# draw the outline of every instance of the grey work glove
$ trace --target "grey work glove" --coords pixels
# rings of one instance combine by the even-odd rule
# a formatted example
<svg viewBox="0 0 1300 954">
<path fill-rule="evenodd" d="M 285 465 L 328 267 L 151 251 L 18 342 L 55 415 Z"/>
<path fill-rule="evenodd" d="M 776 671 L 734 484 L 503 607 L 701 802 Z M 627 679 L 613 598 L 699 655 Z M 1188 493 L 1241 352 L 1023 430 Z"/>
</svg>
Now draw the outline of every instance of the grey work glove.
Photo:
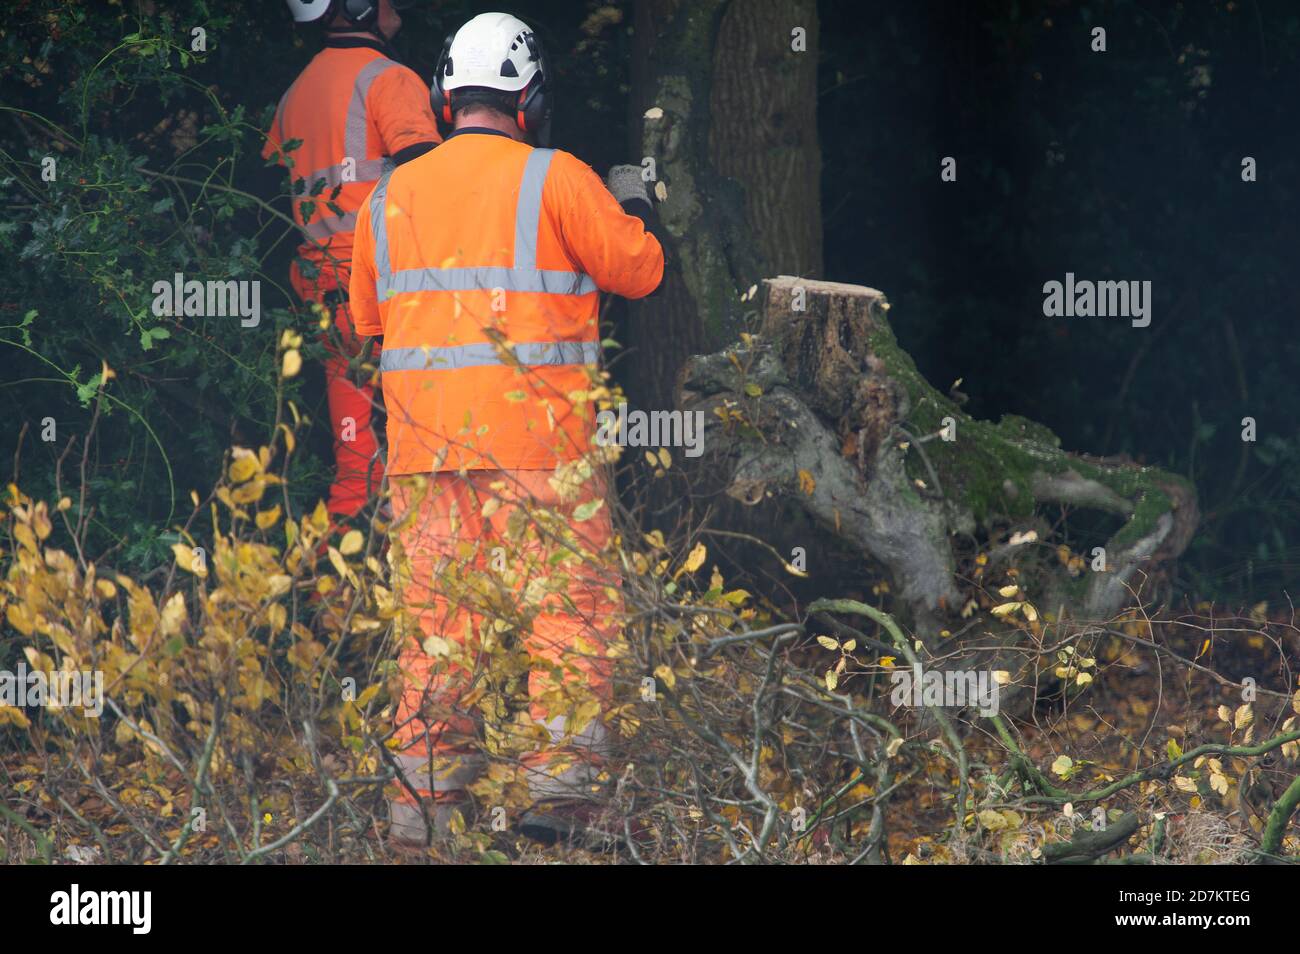
<svg viewBox="0 0 1300 954">
<path fill-rule="evenodd" d="M 642 176 L 642 167 L 638 165 L 616 165 L 611 167 L 606 180 L 607 187 L 616 200 L 622 205 L 632 199 L 641 199 L 651 206 L 651 201 Z"/>
</svg>

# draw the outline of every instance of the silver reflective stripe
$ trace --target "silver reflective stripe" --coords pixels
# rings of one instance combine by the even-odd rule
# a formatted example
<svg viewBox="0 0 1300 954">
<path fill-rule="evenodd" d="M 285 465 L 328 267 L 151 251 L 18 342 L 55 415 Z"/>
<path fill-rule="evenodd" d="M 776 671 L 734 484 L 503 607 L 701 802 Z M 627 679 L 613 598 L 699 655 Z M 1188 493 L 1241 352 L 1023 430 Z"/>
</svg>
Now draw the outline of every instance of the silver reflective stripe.
<svg viewBox="0 0 1300 954">
<path fill-rule="evenodd" d="M 580 296 L 595 293 L 598 289 L 593 279 L 583 273 L 554 270 L 541 270 L 536 267 L 543 192 L 547 174 L 555 151 L 550 149 L 533 149 L 526 160 L 516 206 L 514 264 L 511 268 L 492 266 L 456 268 L 418 268 L 392 272 L 383 208 L 383 198 L 387 180 L 383 179 L 372 195 L 371 216 L 374 235 L 378 297 L 382 301 L 400 294 L 428 291 L 461 291 L 502 289 L 508 291 Z"/>
<path fill-rule="evenodd" d="M 567 719 L 561 715 L 544 722 L 551 738 L 553 757 L 547 765 L 526 767 L 530 795 L 536 799 L 569 797 L 590 793 L 592 785 L 597 783 L 601 763 L 610 756 L 611 748 L 607 730 L 598 718 L 591 720 L 581 732 L 569 737 Z"/>
<path fill-rule="evenodd" d="M 502 359 L 498 347 L 488 342 L 456 346 L 429 347 L 386 348 L 382 353 L 380 370 L 384 372 L 415 370 L 455 370 L 472 367 L 510 364 Z M 511 350 L 518 364 L 529 367 L 552 365 L 595 364 L 599 356 L 599 344 L 595 342 L 536 342 L 515 344 Z"/>
<path fill-rule="evenodd" d="M 373 60 L 360 70 L 356 79 L 346 118 L 344 145 L 344 156 L 355 157 L 359 166 L 366 153 L 368 120 L 366 102 L 370 87 L 374 80 L 385 71 L 398 65 L 394 61 L 382 58 Z"/>
<path fill-rule="evenodd" d="M 395 760 L 408 784 L 418 792 L 432 791 L 436 792 L 459 791 L 475 780 L 485 769 L 486 761 L 482 755 L 471 754 L 439 756 L 435 753 L 432 757 L 425 755 L 396 755 Z"/>
<path fill-rule="evenodd" d="M 366 159 L 368 116 L 366 105 L 368 94 L 373 81 L 386 70 L 399 65 L 395 61 L 382 58 L 370 62 L 360 70 L 355 81 L 345 120 L 343 157 L 352 159 L 355 164 L 352 177 L 346 181 L 371 182 L 379 179 L 395 166 L 390 158 Z M 316 218 L 301 229 L 307 237 L 319 241 L 339 232 L 352 231 L 355 227 L 355 215 L 328 219 Z M 317 199 L 323 205 L 333 190 L 345 182 L 343 176 L 344 164 L 340 163 L 313 172 L 305 178 L 307 197 L 320 179 L 324 179 L 326 184 Z M 282 98 L 280 128 L 283 137 L 283 102 Z"/>
<path fill-rule="evenodd" d="M 391 274 L 389 247 L 387 235 L 386 206 L 386 194 L 392 172 L 384 174 L 375 187 L 370 197 L 369 204 L 372 231 L 374 238 L 376 272 L 379 277 L 378 282 L 380 288 Z"/>
<path fill-rule="evenodd" d="M 380 278 L 377 284 L 377 294 L 381 300 L 397 294 L 421 291 L 456 291 L 502 289 L 508 291 L 545 293 L 563 295 L 581 295 L 597 292 L 597 287 L 590 277 L 582 273 L 483 266 L 479 267 L 438 269 L 410 269 L 400 271 L 386 278 Z"/>
<path fill-rule="evenodd" d="M 547 173 L 555 150 L 537 148 L 531 152 L 526 162 L 520 186 L 516 209 L 515 230 L 514 265 L 515 269 L 535 269 L 543 190 Z"/>
<path fill-rule="evenodd" d="M 318 217 L 308 224 L 301 227 L 302 232 L 309 238 L 318 241 L 323 241 L 338 233 L 354 231 L 357 217 L 355 213 L 348 213 L 343 216 L 332 216 L 325 218 Z"/>
<path fill-rule="evenodd" d="M 351 179 L 345 180 L 343 176 L 344 164 L 339 164 L 314 172 L 306 178 L 306 191 L 309 196 L 318 180 L 325 179 L 325 188 L 318 194 L 328 198 L 333 189 L 342 185 L 347 181 L 358 182 L 371 182 L 376 181 L 396 166 L 391 159 L 386 157 L 378 159 L 357 161 Z"/>
</svg>

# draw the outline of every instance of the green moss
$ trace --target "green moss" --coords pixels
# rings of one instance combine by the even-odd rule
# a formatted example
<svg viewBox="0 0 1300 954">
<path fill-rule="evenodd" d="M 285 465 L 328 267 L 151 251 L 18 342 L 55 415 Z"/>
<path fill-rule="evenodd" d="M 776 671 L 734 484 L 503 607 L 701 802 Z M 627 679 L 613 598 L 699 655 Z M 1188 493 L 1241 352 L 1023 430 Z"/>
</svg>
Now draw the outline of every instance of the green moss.
<svg viewBox="0 0 1300 954">
<path fill-rule="evenodd" d="M 1031 487 L 1034 473 L 1060 473 L 1068 468 L 1105 486 L 1127 500 L 1136 501 L 1132 517 L 1114 540 L 1123 545 L 1147 535 L 1161 515 L 1168 512 L 1172 503 L 1156 482 L 1175 478 L 1152 468 L 1110 468 L 1067 455 L 1060 447 L 1060 440 L 1048 427 L 1017 415 L 1006 415 L 997 423 L 977 420 L 962 412 L 956 403 L 930 385 L 917 369 L 910 355 L 900 348 L 883 313 L 877 313 L 870 343 L 873 354 L 883 362 L 889 376 L 904 388 L 909 400 L 908 422 L 915 436 L 939 432 L 948 416 L 956 421 L 957 441 L 931 440 L 923 449 L 942 482 L 944 494 L 969 510 L 982 524 L 999 515 L 1015 519 L 1031 516 L 1036 503 Z M 927 472 L 915 451 L 909 455 L 908 468 L 911 475 L 927 480 Z"/>
<path fill-rule="evenodd" d="M 1024 518 L 1032 513 L 1034 502 L 1030 482 L 1032 474 L 1061 453 L 1057 448 L 1059 442 L 1047 428 L 1022 419 L 1005 419 L 999 424 L 977 420 L 962 412 L 956 403 L 932 387 L 916 368 L 911 356 L 901 349 L 883 316 L 878 315 L 870 341 L 872 352 L 885 364 L 888 375 L 906 390 L 909 401 L 908 421 L 917 436 L 939 432 L 948 416 L 956 421 L 957 441 L 934 440 L 926 443 L 924 451 L 942 481 L 944 493 L 966 507 L 978 521 L 984 522 L 995 513 Z M 909 472 L 925 480 L 925 468 L 909 454 Z M 1008 493 L 1008 481 L 1015 491 Z"/>
</svg>

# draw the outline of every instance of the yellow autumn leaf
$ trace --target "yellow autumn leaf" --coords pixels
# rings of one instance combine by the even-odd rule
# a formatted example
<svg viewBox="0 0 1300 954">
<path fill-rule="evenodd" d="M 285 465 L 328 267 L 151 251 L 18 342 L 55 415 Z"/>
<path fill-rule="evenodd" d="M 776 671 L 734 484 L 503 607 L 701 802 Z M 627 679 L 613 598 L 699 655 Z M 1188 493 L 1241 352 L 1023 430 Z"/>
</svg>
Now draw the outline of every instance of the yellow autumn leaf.
<svg viewBox="0 0 1300 954">
<path fill-rule="evenodd" d="M 707 548 L 702 542 L 696 544 L 688 556 L 683 566 L 683 570 L 688 573 L 692 573 L 699 569 L 703 564 L 707 555 Z"/>
<path fill-rule="evenodd" d="M 259 529 L 266 529 L 277 523 L 280 518 L 281 512 L 281 507 L 277 504 L 267 510 L 262 511 L 257 514 L 255 519 L 256 525 Z"/>
<path fill-rule="evenodd" d="M 13 531 L 14 535 L 22 546 L 32 552 L 37 552 L 37 544 L 35 536 L 28 525 L 21 523 L 16 523 L 13 527 Z"/>
<path fill-rule="evenodd" d="M 48 515 L 47 503 L 43 502 L 37 503 L 32 513 L 32 527 L 39 540 L 43 541 L 47 539 L 52 531 L 52 525 Z"/>
<path fill-rule="evenodd" d="M 350 571 L 346 564 L 342 555 L 335 547 L 329 546 L 327 549 L 327 555 L 331 564 L 341 578 L 347 579 L 350 575 Z"/>
<path fill-rule="evenodd" d="M 18 707 L 5 705 L 0 705 L 0 726 L 7 724 L 12 725 L 21 730 L 30 728 L 30 721 L 22 710 Z"/>
<path fill-rule="evenodd" d="M 241 483 L 252 477 L 258 470 L 258 459 L 250 453 L 245 453 L 234 460 L 230 466 L 229 473 L 231 481 L 235 483 Z"/>
<path fill-rule="evenodd" d="M 998 591 L 999 595 L 1005 598 L 1009 598 L 1015 596 L 1019 588 L 1017 584 L 1010 584 L 1000 588 Z"/>
<path fill-rule="evenodd" d="M 984 809 L 977 814 L 982 827 L 991 832 L 996 832 L 1004 829 L 1008 827 L 1008 820 L 999 812 L 992 809 Z"/>
<path fill-rule="evenodd" d="M 425 653 L 430 656 L 436 658 L 449 656 L 451 653 L 451 644 L 445 639 L 439 636 L 433 635 L 424 640 L 422 647 Z"/>
<path fill-rule="evenodd" d="M 187 618 L 187 613 L 183 593 L 177 592 L 164 604 L 161 616 L 161 632 L 164 637 L 171 637 L 180 632 L 182 626 Z"/>
<path fill-rule="evenodd" d="M 654 675 L 670 690 L 675 688 L 675 674 L 671 667 L 665 664 L 660 664 L 654 671 Z"/>
<path fill-rule="evenodd" d="M 298 350 L 294 349 L 285 352 L 283 356 L 281 373 L 284 378 L 291 378 L 297 375 L 301 369 L 302 363 L 301 353 Z"/>
<path fill-rule="evenodd" d="M 825 635 L 821 635 L 817 637 L 818 643 L 824 648 L 833 651 L 837 651 L 839 648 L 839 643 L 834 639 Z"/>
<path fill-rule="evenodd" d="M 1250 725 L 1253 721 L 1253 710 L 1252 706 L 1248 704 L 1244 704 L 1237 709 L 1234 715 L 1234 729 L 1240 730 Z"/>
<path fill-rule="evenodd" d="M 12 603 L 6 608 L 6 616 L 8 621 L 13 628 L 23 635 L 31 635 L 35 628 L 33 620 L 29 617 L 22 604 Z"/>
<path fill-rule="evenodd" d="M 185 571 L 193 573 L 201 578 L 206 578 L 207 574 L 206 566 L 200 561 L 194 549 L 182 543 L 176 543 L 171 547 L 178 566 Z"/>
<path fill-rule="evenodd" d="M 360 530 L 352 529 L 347 532 L 339 543 L 339 551 L 342 555 L 347 556 L 352 555 L 360 551 L 364 545 L 364 536 Z"/>
</svg>

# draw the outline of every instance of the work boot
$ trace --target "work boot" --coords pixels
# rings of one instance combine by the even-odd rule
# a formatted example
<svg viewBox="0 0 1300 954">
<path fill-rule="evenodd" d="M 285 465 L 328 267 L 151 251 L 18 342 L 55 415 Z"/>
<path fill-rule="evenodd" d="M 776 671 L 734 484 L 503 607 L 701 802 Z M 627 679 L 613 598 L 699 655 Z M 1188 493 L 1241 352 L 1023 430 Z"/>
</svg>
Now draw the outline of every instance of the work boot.
<svg viewBox="0 0 1300 954">
<path fill-rule="evenodd" d="M 616 816 L 598 804 L 580 798 L 553 798 L 539 801 L 520 819 L 519 832 L 532 840 L 548 845 L 560 845 L 579 848 L 596 853 L 618 852 L 625 847 L 625 840 Z"/>
</svg>

